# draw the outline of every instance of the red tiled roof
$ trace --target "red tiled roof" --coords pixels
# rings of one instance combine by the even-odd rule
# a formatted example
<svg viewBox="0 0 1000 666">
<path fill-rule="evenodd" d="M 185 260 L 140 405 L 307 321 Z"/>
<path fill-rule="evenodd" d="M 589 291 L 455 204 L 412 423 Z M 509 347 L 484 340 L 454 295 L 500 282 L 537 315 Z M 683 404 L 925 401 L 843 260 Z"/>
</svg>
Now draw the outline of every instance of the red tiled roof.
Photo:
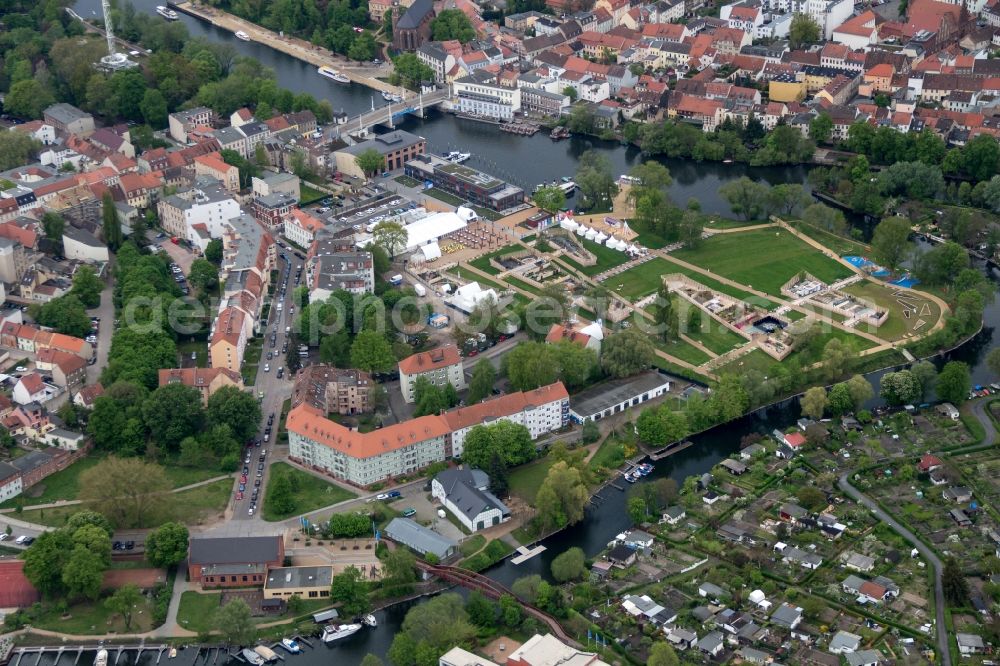
<svg viewBox="0 0 1000 666">
<path fill-rule="evenodd" d="M 447 345 L 432 350 L 415 354 L 401 360 L 398 364 L 400 373 L 412 375 L 450 366 L 462 362 L 456 345 Z"/>
</svg>

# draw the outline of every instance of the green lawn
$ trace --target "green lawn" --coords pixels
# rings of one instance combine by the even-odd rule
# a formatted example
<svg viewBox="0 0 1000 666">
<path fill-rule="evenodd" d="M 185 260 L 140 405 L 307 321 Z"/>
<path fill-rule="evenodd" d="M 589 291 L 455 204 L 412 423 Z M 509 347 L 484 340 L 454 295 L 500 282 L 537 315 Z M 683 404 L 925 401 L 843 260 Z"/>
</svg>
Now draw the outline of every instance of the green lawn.
<svg viewBox="0 0 1000 666">
<path fill-rule="evenodd" d="M 224 511 L 232 493 L 233 481 L 227 478 L 186 491 L 164 495 L 158 511 L 151 514 L 145 524 L 137 527 L 150 528 L 169 521 L 175 521 L 190 525 L 198 525 L 216 517 Z M 22 512 L 18 517 L 23 520 L 56 527 L 64 525 L 70 516 L 84 509 L 83 505 L 68 506 L 42 509 L 29 509 Z"/>
<path fill-rule="evenodd" d="M 718 368 L 715 373 L 720 376 L 727 374 L 741 374 L 751 370 L 756 370 L 766 374 L 778 361 L 759 349 L 754 349 L 748 353 L 740 356 L 727 364 Z"/>
<path fill-rule="evenodd" d="M 471 208 L 481 217 L 488 220 L 495 221 L 500 219 L 505 216 L 501 213 L 491 209 L 473 205 Z"/>
<path fill-rule="evenodd" d="M 717 321 L 703 313 L 701 320 L 701 326 L 697 329 L 689 328 L 685 332 L 687 336 L 700 343 L 713 352 L 719 355 L 725 354 L 735 348 L 746 344 L 747 340 L 724 326 Z"/>
<path fill-rule="evenodd" d="M 799 220 L 792 223 L 796 229 L 807 236 L 816 240 L 832 250 L 839 256 L 852 255 L 865 256 L 870 253 L 870 247 L 860 242 L 830 232 Z"/>
<path fill-rule="evenodd" d="M 206 469 L 187 467 L 182 467 L 172 462 L 168 462 L 164 467 L 165 474 L 170 479 L 171 483 L 174 488 L 179 488 L 191 485 L 208 479 L 225 475 L 225 473 L 212 469 Z"/>
<path fill-rule="evenodd" d="M 182 595 L 177 615 L 178 624 L 183 628 L 200 633 L 206 633 L 213 630 L 213 614 L 220 607 L 221 593 L 202 593 L 191 591 L 184 591 Z"/>
<path fill-rule="evenodd" d="M 460 206 L 464 204 L 465 200 L 442 190 L 433 187 L 432 189 L 424 190 L 423 193 L 429 196 L 451 205 Z"/>
<path fill-rule="evenodd" d="M 46 607 L 42 614 L 30 623 L 35 627 L 60 633 L 85 635 L 89 634 L 122 633 L 126 631 L 123 618 L 107 608 L 103 598 L 93 602 L 87 601 L 70 605 L 65 615 L 53 606 Z M 139 603 L 138 611 L 133 614 L 130 632 L 144 632 L 151 629 L 152 603 L 144 596 Z"/>
<path fill-rule="evenodd" d="M 635 266 L 623 272 L 608 278 L 603 284 L 614 292 L 631 301 L 636 301 L 655 292 L 662 283 L 662 276 L 674 272 L 672 263 L 658 257 Z"/>
<path fill-rule="evenodd" d="M 262 517 L 268 521 L 278 521 L 356 497 L 356 494 L 308 473 L 293 467 L 283 462 L 278 462 L 271 465 L 272 482 L 277 474 L 289 474 L 292 480 L 292 509 L 288 511 L 278 511 L 273 505 L 271 493 L 265 493 L 264 502 L 262 508 Z"/>
<path fill-rule="evenodd" d="M 893 295 L 894 289 L 889 288 L 870 280 L 865 280 L 848 286 L 844 291 L 872 302 L 878 307 L 888 310 L 889 316 L 884 324 L 871 332 L 886 340 L 894 341 L 902 338 L 912 331 L 915 324 L 921 319 L 926 322 L 917 332 L 927 332 L 941 316 L 940 307 L 933 301 L 916 295 L 903 299 L 918 305 L 918 311 L 918 315 L 913 315 L 908 319 L 904 317 L 902 306 Z M 919 314 L 924 311 L 928 314 Z"/>
<path fill-rule="evenodd" d="M 588 462 L 590 468 L 595 470 L 602 467 L 609 469 L 615 469 L 624 462 L 624 447 L 623 443 L 613 437 L 608 437 L 600 446 Z"/>
<path fill-rule="evenodd" d="M 839 339 L 857 352 L 876 346 L 876 343 L 867 339 L 839 329 L 832 328 L 822 332 L 818 337 L 817 341 L 808 349 L 801 349 L 793 351 L 785 360 L 797 360 L 804 366 L 821 360 L 823 347 L 831 340 L 835 338 Z"/>
<path fill-rule="evenodd" d="M 518 467 L 511 471 L 508 479 L 510 492 L 518 496 L 528 503 L 533 504 L 537 491 L 547 475 L 549 469 L 556 461 L 552 458 L 548 456 L 532 463 Z"/>
<path fill-rule="evenodd" d="M 588 276 L 593 276 L 626 262 L 631 258 L 627 253 L 618 251 L 584 238 L 576 236 L 576 241 L 593 254 L 597 261 L 593 266 L 585 266 L 576 261 L 572 256 L 565 254 L 559 257 L 568 264 Z"/>
<path fill-rule="evenodd" d="M 188 341 L 182 342 L 176 344 L 179 360 L 182 361 L 178 364 L 183 367 L 191 367 L 184 365 L 184 361 L 190 362 L 191 353 L 196 353 L 196 366 L 200 368 L 208 367 L 208 353 L 205 341 Z"/>
<path fill-rule="evenodd" d="M 777 304 L 767 299 L 757 295 L 721 282 L 713 278 L 681 265 L 670 262 L 670 269 L 667 273 L 676 273 L 686 276 L 710 289 L 726 294 L 745 302 L 770 310 L 776 308 Z"/>
<path fill-rule="evenodd" d="M 654 342 L 656 347 L 666 353 L 676 358 L 694 365 L 701 365 L 711 360 L 710 356 L 702 350 L 683 340 L 676 340 L 678 341 L 666 342 L 658 341 Z"/>
<path fill-rule="evenodd" d="M 508 245 L 486 254 L 480 256 L 469 262 L 472 267 L 491 275 L 496 275 L 500 273 L 500 270 L 496 269 L 490 262 L 491 259 L 516 252 L 524 248 L 518 245 Z"/>
<path fill-rule="evenodd" d="M 304 206 L 320 200 L 331 195 L 329 195 L 324 192 L 310 186 L 303 182 L 304 183 L 300 183 L 300 205 Z"/>
<path fill-rule="evenodd" d="M 477 534 L 461 542 L 459 549 L 463 557 L 468 557 L 474 554 L 483 548 L 486 544 L 486 539 L 482 534 Z"/>
<path fill-rule="evenodd" d="M 420 181 L 405 175 L 395 176 L 394 180 L 404 186 L 413 188 L 420 187 L 421 184 Z"/>
<path fill-rule="evenodd" d="M 740 283 L 772 295 L 780 296 L 780 287 L 800 271 L 805 271 L 828 284 L 853 274 L 846 266 L 824 255 L 784 229 L 765 229 L 742 233 L 722 234 L 706 239 L 698 249 L 680 249 L 673 254 L 678 258 Z"/>
<path fill-rule="evenodd" d="M 526 292 L 540 296 L 542 295 L 540 290 L 532 285 L 520 279 L 510 276 L 503 278 L 503 280 L 513 287 L 516 287 Z"/>
</svg>

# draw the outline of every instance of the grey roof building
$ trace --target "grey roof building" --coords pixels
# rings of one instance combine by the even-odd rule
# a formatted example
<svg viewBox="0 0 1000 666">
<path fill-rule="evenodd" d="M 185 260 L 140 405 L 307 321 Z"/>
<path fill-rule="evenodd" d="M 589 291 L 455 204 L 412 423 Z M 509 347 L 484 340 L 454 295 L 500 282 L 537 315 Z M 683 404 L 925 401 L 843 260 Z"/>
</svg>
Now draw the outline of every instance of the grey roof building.
<svg viewBox="0 0 1000 666">
<path fill-rule="evenodd" d="M 598 420 L 623 411 L 669 392 L 671 384 L 671 377 L 654 371 L 648 371 L 632 377 L 602 382 L 570 397 L 570 416 L 577 424 L 588 420 Z"/>
<path fill-rule="evenodd" d="M 784 627 L 792 629 L 798 625 L 802 618 L 802 608 L 796 607 L 786 604 L 781 604 L 772 614 L 770 618 L 772 622 Z"/>
<path fill-rule="evenodd" d="M 189 549 L 189 564 L 194 565 L 204 565 L 239 562 L 266 562 L 278 559 L 282 550 L 279 537 L 273 536 L 257 537 L 191 538 Z"/>
<path fill-rule="evenodd" d="M 432 482 L 432 495 L 436 498 L 464 524 L 473 531 L 507 520 L 511 514 L 509 508 L 488 490 L 489 477 L 479 469 L 447 469 L 438 474 Z"/>
<path fill-rule="evenodd" d="M 856 651 L 860 646 L 861 637 L 840 629 L 835 635 L 828 645 L 828 651 L 834 654 L 850 653 Z"/>
<path fill-rule="evenodd" d="M 876 666 L 883 661 L 881 654 L 873 650 L 863 650 L 855 652 L 845 654 L 845 656 L 849 666 Z"/>
<path fill-rule="evenodd" d="M 396 517 L 385 527 L 385 536 L 423 555 L 430 552 L 442 560 L 454 554 L 457 548 L 457 543 L 407 518 Z"/>
</svg>

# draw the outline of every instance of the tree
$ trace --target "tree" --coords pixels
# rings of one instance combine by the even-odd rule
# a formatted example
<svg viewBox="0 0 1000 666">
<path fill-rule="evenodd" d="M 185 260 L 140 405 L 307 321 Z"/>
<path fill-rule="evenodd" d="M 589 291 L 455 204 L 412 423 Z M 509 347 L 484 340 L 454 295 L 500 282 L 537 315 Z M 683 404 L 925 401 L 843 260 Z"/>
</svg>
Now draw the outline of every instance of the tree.
<svg viewBox="0 0 1000 666">
<path fill-rule="evenodd" d="M 371 653 L 367 653 L 361 661 L 361 666 L 384 666 L 383 661 L 377 656 Z M 390 12 L 386 14 L 392 14 Z"/>
<path fill-rule="evenodd" d="M 142 408 L 144 422 L 155 440 L 167 450 L 173 452 L 178 452 L 181 440 L 199 432 L 204 422 L 201 394 L 198 389 L 178 383 L 171 383 L 160 387 L 151 393 Z"/>
<path fill-rule="evenodd" d="M 555 213 L 562 209 L 566 201 L 565 193 L 558 187 L 552 186 L 544 186 L 535 191 L 532 197 L 534 204 L 540 208 L 550 213 Z"/>
<path fill-rule="evenodd" d="M 554 348 L 547 344 L 536 342 L 520 343 L 502 358 L 502 370 L 507 377 L 512 388 L 519 391 L 528 391 L 554 382 L 558 379 L 560 372 L 559 362 Z"/>
<path fill-rule="evenodd" d="M 490 395 L 494 387 L 496 380 L 496 371 L 491 361 L 482 357 L 474 367 L 471 379 L 470 380 L 466 403 L 471 405 L 479 402 Z"/>
<path fill-rule="evenodd" d="M 212 239 L 207 245 L 204 254 L 205 258 L 217 266 L 220 265 L 223 257 L 223 247 L 221 239 Z"/>
<path fill-rule="evenodd" d="M 909 221 L 902 217 L 890 217 L 884 219 L 876 226 L 871 243 L 873 255 L 876 261 L 892 272 L 896 273 L 910 252 L 909 235 L 911 230 Z"/>
<path fill-rule="evenodd" d="M 827 506 L 827 496 L 820 490 L 813 486 L 805 486 L 796 491 L 796 497 L 803 507 L 812 511 L 819 511 Z"/>
<path fill-rule="evenodd" d="M 341 603 L 341 615 L 348 617 L 355 617 L 367 612 L 370 606 L 368 596 L 368 586 L 359 570 L 353 566 L 349 566 L 341 573 L 333 577 L 331 585 L 331 598 Z"/>
<path fill-rule="evenodd" d="M 926 252 L 917 256 L 914 262 L 914 273 L 921 282 L 933 285 L 941 285 L 954 284 L 959 274 L 964 270 L 969 268 L 969 256 L 965 248 L 955 242 L 946 242 L 935 246 Z"/>
<path fill-rule="evenodd" d="M 674 305 L 674 300 L 666 283 L 662 283 L 658 289 L 656 299 L 649 307 L 655 323 L 655 334 L 665 341 L 676 340 L 679 334 L 679 317 Z"/>
<path fill-rule="evenodd" d="M 476 425 L 467 434 L 463 445 L 462 460 L 472 467 L 487 470 L 495 453 L 499 455 L 504 464 L 509 467 L 519 465 L 534 459 L 535 449 L 530 432 L 524 425 L 505 420 L 501 420 L 487 425 Z"/>
<path fill-rule="evenodd" d="M 900 405 L 916 402 L 922 393 L 922 388 L 920 384 L 913 376 L 910 370 L 905 369 L 897 372 L 888 372 L 883 375 L 880 381 L 880 395 L 889 405 Z"/>
<path fill-rule="evenodd" d="M 148 534 L 144 545 L 146 558 L 153 566 L 170 568 L 177 565 L 187 557 L 189 535 L 187 527 L 180 523 L 174 522 L 169 522 L 162 525 Z"/>
<path fill-rule="evenodd" d="M 190 268 L 188 279 L 191 284 L 203 294 L 213 291 L 219 285 L 219 274 L 217 266 L 206 259 L 198 258 L 193 261 Z"/>
<path fill-rule="evenodd" d="M 402 625 L 402 630 L 396 634 L 389 652 L 390 660 L 397 666 L 429 666 L 438 662 L 440 655 L 455 646 L 471 647 L 470 642 L 477 631 L 470 622 L 461 596 L 455 593 L 446 593 L 432 598 L 428 601 L 414 606 L 408 611 Z"/>
<path fill-rule="evenodd" d="M 436 15 L 430 25 L 431 34 L 434 41 L 441 41 L 456 40 L 465 44 L 475 39 L 476 33 L 472 23 L 463 11 L 459 9 L 445 9 Z"/>
<path fill-rule="evenodd" d="M 379 173 L 385 168 L 385 157 L 378 151 L 374 149 L 367 149 L 355 156 L 355 161 L 359 169 L 367 176 Z"/>
<path fill-rule="evenodd" d="M 719 194 L 729 202 L 732 211 L 747 220 L 755 219 L 761 212 L 768 193 L 768 186 L 755 182 L 748 177 L 744 176 L 738 179 L 729 181 L 718 187 Z"/>
<path fill-rule="evenodd" d="M 388 221 L 384 221 L 377 224 L 374 228 L 372 234 L 373 242 L 378 246 L 384 249 L 390 257 L 393 257 L 399 252 L 406 248 L 408 241 L 408 235 L 404 226 L 398 222 Z"/>
<path fill-rule="evenodd" d="M 976 181 L 986 181 L 996 174 L 1000 160 L 1000 148 L 993 137 L 981 134 L 969 140 L 961 150 L 961 169 Z"/>
<path fill-rule="evenodd" d="M 920 399 L 926 399 L 933 390 L 937 380 L 937 369 L 934 364 L 928 361 L 919 361 L 911 366 L 910 373 L 920 385 Z M 987 360 L 989 363 L 989 356 Z"/>
<path fill-rule="evenodd" d="M 125 625 L 126 632 L 130 630 L 134 613 L 139 604 L 145 599 L 135 584 L 126 584 L 114 592 L 105 602 L 105 606 L 114 613 L 121 615 Z"/>
<path fill-rule="evenodd" d="M 59 213 L 51 212 L 44 213 L 41 221 L 44 235 L 46 239 L 61 251 L 63 246 L 63 236 L 65 228 L 65 220 Z M 15 132 L 8 132 L 5 134 L 18 134 Z"/>
<path fill-rule="evenodd" d="M 243 599 L 236 598 L 216 610 L 213 617 L 213 624 L 215 628 L 223 637 L 226 643 L 234 645 L 253 645 L 257 638 L 257 627 L 253 620 L 249 606 Z"/>
<path fill-rule="evenodd" d="M 952 361 L 945 364 L 937 378 L 936 391 L 938 397 L 945 401 L 958 405 L 966 401 L 971 388 L 971 378 L 968 364 L 958 361 Z"/>
<path fill-rule="evenodd" d="M 646 408 L 640 415 L 636 423 L 636 427 L 639 438 L 644 442 L 655 445 L 662 445 L 681 440 L 689 434 L 690 430 L 687 418 L 683 412 L 673 411 L 668 404 L 653 408 Z"/>
<path fill-rule="evenodd" d="M 76 295 L 71 293 L 41 304 L 34 304 L 30 307 L 29 312 L 38 324 L 55 329 L 59 333 L 82 338 L 88 334 L 91 328 L 91 324 L 84 305 Z"/>
<path fill-rule="evenodd" d="M 649 338 L 637 330 L 631 328 L 616 332 L 606 338 L 602 344 L 601 365 L 605 372 L 614 377 L 628 377 L 648 368 L 652 363 L 655 356 L 655 349 Z"/>
<path fill-rule="evenodd" d="M 72 546 L 69 532 L 65 530 L 42 532 L 24 555 L 24 574 L 32 584 L 43 596 L 50 597 L 56 596 L 63 591 L 62 571 L 70 549 Z"/>
<path fill-rule="evenodd" d="M 570 103 L 571 107 L 576 101 L 579 93 L 575 87 L 571 85 L 568 85 L 563 88 L 562 93 L 565 96 L 569 98 Z"/>
<path fill-rule="evenodd" d="M 256 434 L 262 416 L 259 402 L 249 393 L 240 390 L 234 386 L 224 386 L 213 393 L 208 400 L 206 412 L 206 421 L 213 426 L 224 425 L 228 426 L 234 438 L 240 443 L 248 441 Z"/>
<path fill-rule="evenodd" d="M 6 171 L 25 164 L 33 160 L 39 151 L 41 144 L 26 133 L 13 131 L 0 132 L 0 170 Z M 59 237 L 61 238 L 61 231 Z"/>
<path fill-rule="evenodd" d="M 172 485 L 161 466 L 138 459 L 110 456 L 81 474 L 79 499 L 104 515 L 118 528 L 147 527 L 152 521 L 154 512 L 167 509 L 168 492 Z"/>
<path fill-rule="evenodd" d="M 154 88 L 149 88 L 144 92 L 140 107 L 141 114 L 147 125 L 155 129 L 162 129 L 166 127 L 168 122 L 168 105 L 166 99 L 160 91 Z"/>
<path fill-rule="evenodd" d="M 802 13 L 797 13 L 793 16 L 789 30 L 789 41 L 792 49 L 798 49 L 807 44 L 815 43 L 821 39 L 821 31 L 819 25 L 809 15 Z"/>
<path fill-rule="evenodd" d="M 350 358 L 352 367 L 358 368 L 370 372 L 388 372 L 396 365 L 396 360 L 392 353 L 392 349 L 385 337 L 374 331 L 364 330 L 359 332 L 351 346 Z"/>
<path fill-rule="evenodd" d="M 854 375 L 844 383 L 850 397 L 852 410 L 858 410 L 866 402 L 874 397 L 874 391 L 871 384 L 866 378 L 861 375 Z"/>
<path fill-rule="evenodd" d="M 583 550 L 578 547 L 571 547 L 559 555 L 554 558 L 551 564 L 551 571 L 554 579 L 561 583 L 582 579 L 587 572 L 585 557 Z"/>
<path fill-rule="evenodd" d="M 372 60 L 378 51 L 378 44 L 371 32 L 366 30 L 357 36 L 352 43 L 348 51 L 348 57 L 360 63 Z"/>
<path fill-rule="evenodd" d="M 100 297 L 104 284 L 91 266 L 84 265 L 79 267 L 74 274 L 70 294 L 76 297 L 87 308 L 96 308 L 100 303 Z"/>
<path fill-rule="evenodd" d="M 832 416 L 839 417 L 853 410 L 854 404 L 851 395 L 846 383 L 837 383 L 830 391 L 828 397 L 828 408 Z"/>
<path fill-rule="evenodd" d="M 996 347 L 987 354 L 986 361 L 987 367 L 996 375 L 1000 375 L 1000 347 Z"/>
<path fill-rule="evenodd" d="M 819 228 L 838 235 L 844 235 L 848 227 L 844 214 L 840 211 L 820 203 L 816 203 L 809 206 L 803 211 L 802 216 L 803 221 Z"/>
<path fill-rule="evenodd" d="M 107 565 L 102 562 L 99 554 L 92 551 L 82 544 L 76 544 L 71 550 L 62 571 L 62 582 L 67 594 L 71 598 L 84 597 L 93 600 L 98 597 L 103 579 L 103 573 Z"/>
<path fill-rule="evenodd" d="M 486 628 L 492 628 L 495 623 L 498 609 L 496 605 L 477 590 L 473 590 L 469 595 L 465 604 L 465 609 L 471 622 L 475 625 Z"/>
<path fill-rule="evenodd" d="M 417 580 L 416 558 L 412 552 L 405 548 L 397 548 L 387 553 L 383 560 L 384 573 L 389 581 L 396 585 L 409 585 Z"/>
<path fill-rule="evenodd" d="M 827 406 L 827 391 L 822 387 L 812 387 L 805 392 L 800 398 L 800 405 L 803 415 L 807 416 L 815 420 L 819 420 L 822 416 Z"/>
<path fill-rule="evenodd" d="M 393 60 L 394 68 L 394 74 L 404 86 L 412 89 L 416 89 L 422 81 L 429 81 L 434 79 L 434 72 L 428 65 L 423 62 L 413 53 L 404 53 L 399 55 Z"/>
<path fill-rule="evenodd" d="M 35 79 L 30 78 L 15 83 L 11 86 L 4 99 L 3 107 L 6 112 L 16 117 L 27 120 L 42 118 L 43 110 L 54 103 L 55 99 L 47 87 Z"/>
<path fill-rule="evenodd" d="M 587 150 L 579 158 L 575 180 L 583 196 L 585 209 L 601 204 L 609 206 L 617 192 L 617 186 L 612 164 L 606 155 L 593 150 Z M 586 106 L 579 106 L 574 109 L 574 115 L 579 108 L 585 113 L 590 113 Z M 571 115 L 569 128 L 574 132 L 573 115 Z"/>
<path fill-rule="evenodd" d="M 646 664 L 648 666 L 679 666 L 679 659 L 671 645 L 663 641 L 656 641 L 650 648 Z"/>
<path fill-rule="evenodd" d="M 112 197 L 110 192 L 106 191 L 103 196 L 102 201 L 102 233 L 105 242 L 112 251 L 116 251 L 120 246 L 122 242 L 122 232 L 120 219 Z"/>
<path fill-rule="evenodd" d="M 820 113 L 810 121 L 809 132 L 810 137 L 818 143 L 826 143 L 831 139 L 833 127 L 833 122 L 828 113 Z M 793 25 L 795 19 L 793 17 Z"/>
<path fill-rule="evenodd" d="M 951 606 L 964 607 L 969 604 L 969 588 L 965 573 L 962 568 L 954 557 L 949 557 L 945 560 L 942 575 L 942 584 L 945 596 Z"/>
<path fill-rule="evenodd" d="M 536 495 L 535 505 L 538 512 L 537 519 L 543 533 L 579 522 L 583 517 L 588 495 L 587 489 L 578 469 L 570 467 L 565 461 L 558 461 L 550 468 Z"/>
<path fill-rule="evenodd" d="M 823 349 L 822 356 L 823 367 L 827 378 L 831 380 L 841 377 L 848 369 L 854 356 L 854 350 L 841 340 L 837 338 L 833 338 L 827 342 Z"/>
<path fill-rule="evenodd" d="M 534 605 L 537 600 L 539 587 L 544 582 L 540 575 L 535 574 L 521 577 L 515 580 L 511 587 L 511 590 L 517 598 L 529 604 Z"/>
</svg>

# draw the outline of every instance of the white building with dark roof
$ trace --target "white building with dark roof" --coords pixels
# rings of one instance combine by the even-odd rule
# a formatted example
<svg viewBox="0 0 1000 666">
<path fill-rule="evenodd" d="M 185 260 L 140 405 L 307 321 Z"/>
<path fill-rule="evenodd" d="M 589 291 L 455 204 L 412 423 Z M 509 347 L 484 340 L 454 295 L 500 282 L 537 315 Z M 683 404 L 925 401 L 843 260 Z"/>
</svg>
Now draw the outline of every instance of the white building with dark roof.
<svg viewBox="0 0 1000 666">
<path fill-rule="evenodd" d="M 511 514 L 509 508 L 489 491 L 489 478 L 486 473 L 476 469 L 448 469 L 438 474 L 432 481 L 431 494 L 472 533 L 509 520 Z"/>
</svg>

